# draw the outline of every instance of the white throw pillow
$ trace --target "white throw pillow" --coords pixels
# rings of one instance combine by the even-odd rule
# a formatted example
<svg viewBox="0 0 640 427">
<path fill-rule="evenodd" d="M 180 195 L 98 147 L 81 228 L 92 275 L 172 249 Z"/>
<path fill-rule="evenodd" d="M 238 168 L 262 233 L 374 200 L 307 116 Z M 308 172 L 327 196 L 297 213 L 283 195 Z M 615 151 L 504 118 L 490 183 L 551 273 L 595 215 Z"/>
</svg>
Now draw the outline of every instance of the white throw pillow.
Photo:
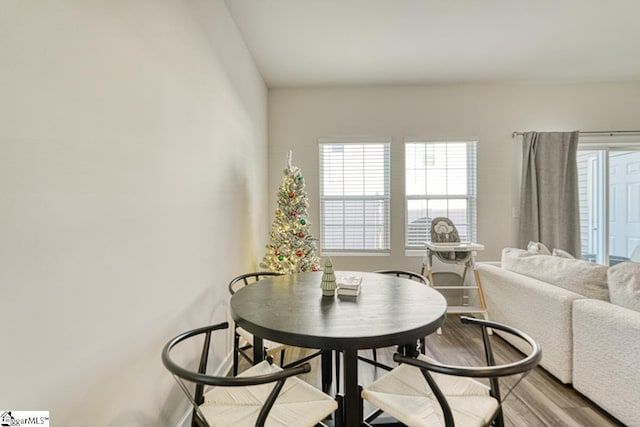
<svg viewBox="0 0 640 427">
<path fill-rule="evenodd" d="M 610 296 L 610 301 L 614 304 L 636 311 L 640 311 L 640 263 L 629 262 L 625 262 L 616 265 L 610 268 L 608 274 L 608 284 Z"/>
<path fill-rule="evenodd" d="M 551 253 L 547 247 L 547 246 L 542 243 L 543 242 L 538 242 L 530 241 L 527 247 L 527 251 L 533 254 L 551 255 Z"/>
<path fill-rule="evenodd" d="M 609 293 L 607 281 L 607 274 L 608 266 L 597 264 L 580 259 L 569 259 L 550 255 L 534 254 L 522 249 L 504 248 L 502 254 L 502 268 L 517 273 L 557 286 L 586 297 L 609 301 Z"/>
<path fill-rule="evenodd" d="M 566 251 L 561 249 L 554 248 L 552 254 L 554 256 L 556 256 L 569 259 L 575 259 L 575 257 Z"/>
</svg>

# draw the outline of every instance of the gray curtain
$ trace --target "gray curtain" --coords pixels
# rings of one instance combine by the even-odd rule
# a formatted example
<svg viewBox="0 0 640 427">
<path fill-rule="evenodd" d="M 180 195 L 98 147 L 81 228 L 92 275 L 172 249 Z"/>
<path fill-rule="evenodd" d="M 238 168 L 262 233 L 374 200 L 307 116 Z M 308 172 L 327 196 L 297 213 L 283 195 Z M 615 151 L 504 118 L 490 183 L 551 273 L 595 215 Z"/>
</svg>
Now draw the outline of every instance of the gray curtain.
<svg viewBox="0 0 640 427">
<path fill-rule="evenodd" d="M 526 248 L 529 241 L 542 242 L 551 250 L 555 248 L 566 250 L 577 258 L 581 257 L 580 240 L 579 203 L 576 156 L 579 132 L 526 132 L 523 136 L 523 167 L 521 189 L 519 235 L 519 247 Z"/>
</svg>

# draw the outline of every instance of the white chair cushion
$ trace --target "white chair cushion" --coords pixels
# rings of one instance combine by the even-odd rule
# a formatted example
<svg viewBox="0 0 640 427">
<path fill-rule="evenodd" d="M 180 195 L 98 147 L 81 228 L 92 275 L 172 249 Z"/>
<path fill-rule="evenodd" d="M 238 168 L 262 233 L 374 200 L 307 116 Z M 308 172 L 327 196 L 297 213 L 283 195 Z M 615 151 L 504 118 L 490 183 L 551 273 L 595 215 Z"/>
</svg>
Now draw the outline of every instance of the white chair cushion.
<svg viewBox="0 0 640 427">
<path fill-rule="evenodd" d="M 268 355 L 270 356 L 278 353 L 282 350 L 286 349 L 287 345 L 269 340 L 263 340 L 263 345 L 266 349 Z M 236 327 L 236 333 L 249 344 L 253 345 L 253 334 L 247 331 L 240 327 Z"/>
<path fill-rule="evenodd" d="M 403 363 L 373 383 L 362 392 L 362 397 L 403 423 L 411 427 L 444 426 L 444 419 L 440 405 L 428 385 L 419 369 Z M 487 386 L 473 379 L 433 373 L 431 374 L 443 393 L 453 413 L 456 426 L 467 427 L 480 427 L 486 425 L 492 418 L 499 406 L 497 400 L 491 397 Z M 418 358 L 426 361 L 433 360 L 421 354 Z"/>
<path fill-rule="evenodd" d="M 266 427 L 314 426 L 337 409 L 337 402 L 332 398 L 314 387 L 295 377 L 290 377 L 286 381 L 266 421 Z M 204 402 L 200 408 L 211 427 L 253 427 L 265 400 L 273 388 L 275 383 L 245 387 L 216 387 L 204 395 Z M 264 361 L 241 373 L 238 377 L 263 375 L 281 371 L 281 368 Z"/>
</svg>

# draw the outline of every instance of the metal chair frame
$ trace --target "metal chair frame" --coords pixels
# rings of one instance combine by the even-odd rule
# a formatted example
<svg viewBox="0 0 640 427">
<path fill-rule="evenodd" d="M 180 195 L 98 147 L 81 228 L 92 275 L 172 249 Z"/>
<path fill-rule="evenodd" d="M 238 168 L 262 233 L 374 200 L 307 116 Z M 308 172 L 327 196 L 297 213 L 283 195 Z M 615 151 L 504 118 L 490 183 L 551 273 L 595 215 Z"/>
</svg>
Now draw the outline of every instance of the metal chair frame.
<svg viewBox="0 0 640 427">
<path fill-rule="evenodd" d="M 193 407 L 192 420 L 192 427 L 210 427 L 199 407 L 204 401 L 204 392 L 205 386 L 229 387 L 243 387 L 271 383 L 276 383 L 265 402 L 260 411 L 255 424 L 256 427 L 263 427 L 276 400 L 285 383 L 287 378 L 311 371 L 311 366 L 307 363 L 275 373 L 250 377 L 223 377 L 207 375 L 206 371 L 211 344 L 211 336 L 214 331 L 228 329 L 229 323 L 226 322 L 187 331 L 175 337 L 166 344 L 162 351 L 162 361 L 164 365 L 173 375 L 178 384 L 189 399 Z M 171 350 L 181 342 L 202 334 L 205 335 L 197 371 L 190 370 L 176 363 L 171 357 Z M 196 384 L 194 392 L 190 392 L 185 382 L 190 382 Z"/>
<path fill-rule="evenodd" d="M 228 286 L 229 293 L 232 295 L 243 287 L 252 284 L 262 279 L 281 275 L 281 273 L 271 272 L 253 272 L 238 276 L 232 279 Z M 233 374 L 235 377 L 238 373 L 239 356 L 242 356 L 249 364 L 253 365 L 253 356 L 250 354 L 253 347 L 253 343 L 248 343 L 240 347 L 240 336 L 236 331 L 237 327 L 234 321 L 233 328 L 234 333 L 233 354 Z M 280 366 L 283 367 L 284 363 L 285 351 L 283 348 L 280 353 Z M 263 348 L 264 359 L 267 357 L 267 349 Z"/>
<path fill-rule="evenodd" d="M 282 273 L 266 271 L 262 272 L 255 272 L 243 274 L 232 279 L 228 285 L 228 289 L 231 295 L 235 294 L 242 287 L 255 284 L 263 279 L 282 275 Z M 234 322 L 233 329 L 234 333 L 233 356 L 233 374 L 235 377 L 238 373 L 239 356 L 242 356 L 250 365 L 254 364 L 251 352 L 253 348 L 253 343 L 248 343 L 240 347 L 240 336 L 237 332 L 237 326 Z M 285 349 L 280 350 L 280 365 L 283 369 L 294 367 L 307 362 L 312 359 L 322 354 L 322 351 L 317 351 L 311 354 L 287 364 L 284 364 L 285 358 Z M 268 350 L 265 346 L 263 349 L 263 358 L 266 359 Z"/>
<path fill-rule="evenodd" d="M 429 362 L 397 353 L 393 357 L 394 361 L 411 365 L 419 368 L 442 409 L 446 427 L 454 427 L 453 414 L 445 396 L 432 376 L 430 372 L 436 372 L 441 374 L 474 378 L 489 378 L 490 390 L 490 395 L 498 401 L 498 408 L 492 416 L 492 424 L 500 427 L 504 426 L 504 419 L 502 409 L 503 402 L 526 375 L 537 366 L 542 356 L 541 346 L 530 336 L 519 330 L 503 324 L 487 320 L 461 316 L 461 323 L 481 326 L 486 366 L 460 366 L 443 364 L 439 362 Z M 521 339 L 527 343 L 531 349 L 525 357 L 515 362 L 496 365 L 489 334 L 491 329 L 505 332 Z M 505 395 L 501 397 L 499 378 L 514 375 L 521 375 Z M 364 425 L 369 426 L 371 422 L 381 414 L 382 410 L 377 410 L 366 419 Z M 403 425 L 395 423 L 390 425 Z"/>
<path fill-rule="evenodd" d="M 379 270 L 374 273 L 393 275 L 397 277 L 401 277 L 420 282 L 428 286 L 429 284 L 429 280 L 421 274 L 405 270 Z M 389 371 L 393 369 L 392 367 L 378 362 L 376 349 L 372 349 L 372 354 L 373 358 L 371 359 L 358 355 L 359 360 L 370 364 L 376 367 Z M 425 351 L 425 338 L 423 337 L 419 340 L 420 344 L 420 350 L 424 355 Z"/>
</svg>

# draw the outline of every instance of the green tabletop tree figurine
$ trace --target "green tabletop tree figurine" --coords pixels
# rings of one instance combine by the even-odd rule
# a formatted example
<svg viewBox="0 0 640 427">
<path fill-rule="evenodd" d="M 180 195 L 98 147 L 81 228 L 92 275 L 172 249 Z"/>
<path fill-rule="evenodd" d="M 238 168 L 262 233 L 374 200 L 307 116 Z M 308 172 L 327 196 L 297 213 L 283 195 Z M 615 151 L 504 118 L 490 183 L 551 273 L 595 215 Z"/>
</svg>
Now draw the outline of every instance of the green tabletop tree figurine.
<svg viewBox="0 0 640 427">
<path fill-rule="evenodd" d="M 278 192 L 278 207 L 275 213 L 275 219 L 272 224 L 270 235 L 271 241 L 266 246 L 267 252 L 259 266 L 268 270 L 287 274 L 299 272 L 317 271 L 319 267 L 319 259 L 315 253 L 317 239 L 310 234 L 310 224 L 308 216 L 308 198 L 303 177 L 299 168 L 291 164 L 292 153 L 288 152 L 287 167 L 284 171 L 284 176 Z"/>
</svg>

